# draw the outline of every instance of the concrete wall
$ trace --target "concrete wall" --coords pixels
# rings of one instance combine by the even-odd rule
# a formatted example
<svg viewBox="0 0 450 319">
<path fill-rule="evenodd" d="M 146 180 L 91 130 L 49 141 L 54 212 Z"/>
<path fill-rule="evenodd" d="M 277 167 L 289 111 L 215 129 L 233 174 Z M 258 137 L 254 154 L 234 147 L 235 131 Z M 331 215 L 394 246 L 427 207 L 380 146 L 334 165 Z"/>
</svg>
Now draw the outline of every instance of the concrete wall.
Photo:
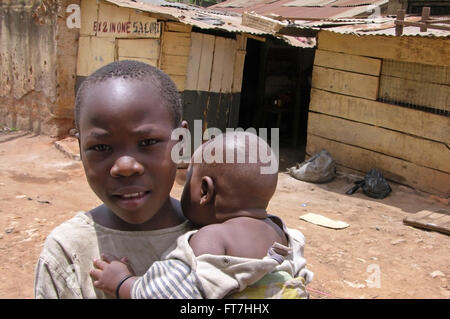
<svg viewBox="0 0 450 319">
<path fill-rule="evenodd" d="M 38 0 L 27 1 L 7 0 L 1 2 L 0 7 L 1 22 L 0 35 L 0 125 L 32 131 L 42 134 L 64 136 L 73 125 L 73 110 L 78 29 L 69 29 L 66 24 L 66 18 L 71 13 L 66 13 L 67 6 L 72 3 L 77 4 L 77 0 L 66 1 Z"/>
</svg>

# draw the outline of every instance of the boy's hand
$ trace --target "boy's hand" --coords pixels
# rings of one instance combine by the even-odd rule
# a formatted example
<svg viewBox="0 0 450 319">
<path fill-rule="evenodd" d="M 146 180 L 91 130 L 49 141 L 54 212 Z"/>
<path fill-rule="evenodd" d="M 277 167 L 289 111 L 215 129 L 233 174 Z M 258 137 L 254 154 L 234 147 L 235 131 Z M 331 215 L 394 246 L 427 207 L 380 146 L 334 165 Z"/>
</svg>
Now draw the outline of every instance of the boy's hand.
<svg viewBox="0 0 450 319">
<path fill-rule="evenodd" d="M 126 257 L 119 259 L 113 256 L 109 256 L 102 254 L 102 259 L 96 259 L 92 262 L 95 268 L 90 271 L 90 275 L 94 280 L 94 287 L 100 289 L 111 296 L 115 296 L 117 286 L 123 278 L 130 275 L 134 276 L 134 272 L 128 262 L 128 260 Z"/>
</svg>

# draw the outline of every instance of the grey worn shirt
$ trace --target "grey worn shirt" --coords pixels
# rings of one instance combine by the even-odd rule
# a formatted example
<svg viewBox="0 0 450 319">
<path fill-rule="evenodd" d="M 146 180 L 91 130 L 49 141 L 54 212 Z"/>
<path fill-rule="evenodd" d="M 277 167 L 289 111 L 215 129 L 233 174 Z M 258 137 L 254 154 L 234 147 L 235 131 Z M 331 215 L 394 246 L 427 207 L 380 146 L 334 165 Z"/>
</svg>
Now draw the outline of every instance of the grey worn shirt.
<svg viewBox="0 0 450 319">
<path fill-rule="evenodd" d="M 192 229 L 191 225 L 188 221 L 173 227 L 150 231 L 120 231 L 104 227 L 96 223 L 82 211 L 75 216 L 54 229 L 47 238 L 37 264 L 35 274 L 35 298 L 109 298 L 103 292 L 94 288 L 89 272 L 93 267 L 92 261 L 96 258 L 100 258 L 102 252 L 119 257 L 127 256 L 133 269 L 138 276 L 143 275 L 154 262 L 160 260 L 162 255 L 177 239 L 181 235 Z"/>
</svg>

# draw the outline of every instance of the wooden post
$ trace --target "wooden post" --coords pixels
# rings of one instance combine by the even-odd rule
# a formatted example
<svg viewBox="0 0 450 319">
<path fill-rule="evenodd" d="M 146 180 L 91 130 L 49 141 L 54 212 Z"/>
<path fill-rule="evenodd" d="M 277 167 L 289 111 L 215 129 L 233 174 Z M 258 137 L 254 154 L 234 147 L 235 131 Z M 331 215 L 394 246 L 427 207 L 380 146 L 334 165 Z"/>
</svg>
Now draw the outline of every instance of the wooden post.
<svg viewBox="0 0 450 319">
<path fill-rule="evenodd" d="M 430 7 L 423 7 L 422 10 L 421 22 L 422 24 L 420 27 L 420 32 L 426 32 L 427 30 L 427 20 L 429 19 L 430 13 Z"/>
<path fill-rule="evenodd" d="M 397 17 L 396 21 L 404 21 L 405 17 L 406 10 L 402 9 L 399 9 L 397 12 Z M 396 23 L 396 25 L 395 32 L 396 36 L 401 36 L 403 32 L 403 26 L 402 24 L 398 24 Z"/>
</svg>

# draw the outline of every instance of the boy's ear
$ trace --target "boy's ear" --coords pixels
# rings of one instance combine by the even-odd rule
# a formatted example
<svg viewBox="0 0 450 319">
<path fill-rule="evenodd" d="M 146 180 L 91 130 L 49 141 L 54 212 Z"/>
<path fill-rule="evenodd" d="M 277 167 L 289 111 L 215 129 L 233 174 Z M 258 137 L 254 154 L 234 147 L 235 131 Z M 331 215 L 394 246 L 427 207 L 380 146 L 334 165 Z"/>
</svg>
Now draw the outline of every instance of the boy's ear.
<svg viewBox="0 0 450 319">
<path fill-rule="evenodd" d="M 210 203 L 214 196 L 214 182 L 211 177 L 207 176 L 203 176 L 202 178 L 201 185 L 201 190 L 200 205 L 205 205 L 209 203 Z"/>
<path fill-rule="evenodd" d="M 72 129 L 71 131 L 70 129 L 70 134 L 75 137 L 77 138 L 79 149 L 80 161 L 82 156 L 81 148 L 81 144 L 79 131 L 76 129 Z"/>
</svg>

